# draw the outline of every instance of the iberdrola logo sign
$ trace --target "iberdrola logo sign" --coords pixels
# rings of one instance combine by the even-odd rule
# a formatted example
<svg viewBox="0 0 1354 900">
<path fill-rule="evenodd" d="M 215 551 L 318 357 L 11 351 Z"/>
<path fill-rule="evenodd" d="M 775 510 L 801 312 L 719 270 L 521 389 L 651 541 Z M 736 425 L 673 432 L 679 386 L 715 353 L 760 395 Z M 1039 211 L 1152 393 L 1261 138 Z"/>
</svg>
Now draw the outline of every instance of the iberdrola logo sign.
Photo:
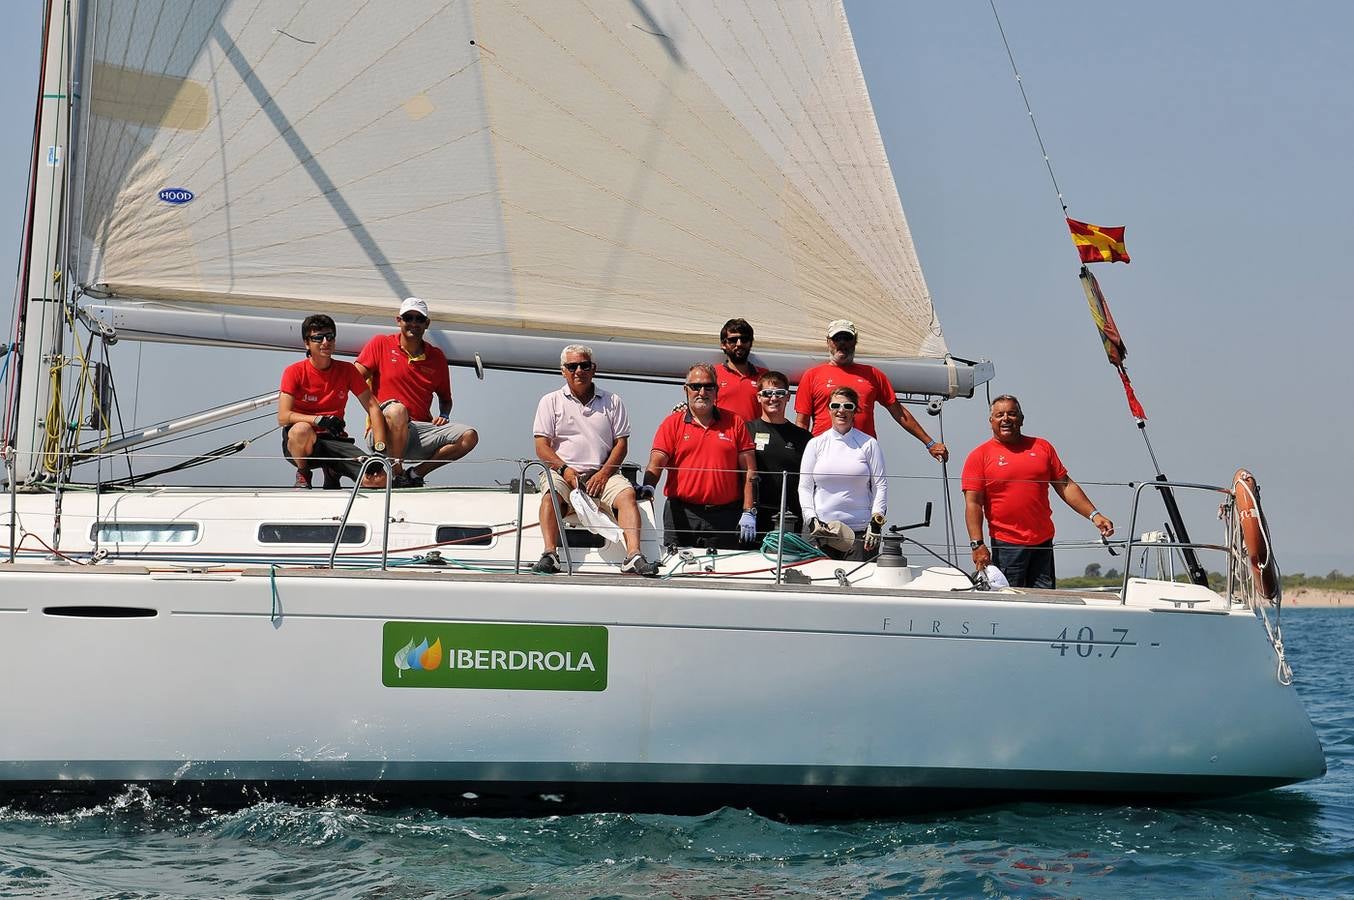
<svg viewBox="0 0 1354 900">
<path fill-rule="evenodd" d="M 608 631 L 602 626 L 393 621 L 384 623 L 382 643 L 382 680 L 385 687 L 581 691 L 604 691 L 607 683 Z"/>
<path fill-rule="evenodd" d="M 440 639 L 435 640 L 430 647 L 426 637 L 415 647 L 413 638 L 394 655 L 394 665 L 399 673 L 410 670 L 420 670 L 427 671 L 437 669 L 441 664 L 443 656 Z"/>
</svg>

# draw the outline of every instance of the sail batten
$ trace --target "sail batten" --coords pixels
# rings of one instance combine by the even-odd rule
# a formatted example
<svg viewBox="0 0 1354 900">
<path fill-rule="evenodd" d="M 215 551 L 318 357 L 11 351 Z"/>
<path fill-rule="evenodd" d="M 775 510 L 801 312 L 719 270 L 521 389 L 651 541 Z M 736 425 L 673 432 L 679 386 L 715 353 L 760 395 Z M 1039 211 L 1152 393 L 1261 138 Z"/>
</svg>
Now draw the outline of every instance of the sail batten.
<svg viewBox="0 0 1354 900">
<path fill-rule="evenodd" d="M 459 325 L 666 340 L 676 346 L 708 345 L 724 319 L 740 315 L 755 324 L 760 344 L 818 356 L 826 320 L 855 319 L 871 349 L 890 358 L 943 357 L 947 351 L 888 165 L 840 0 L 734 6 L 707 0 L 555 0 L 551 3 L 416 0 L 400 3 L 199 0 L 192 4 L 139 0 L 130 16 L 96 15 L 89 42 L 79 281 L 123 296 L 216 306 L 264 306 L 295 313 L 387 314 L 406 294 L 425 297 L 436 320 Z"/>
</svg>

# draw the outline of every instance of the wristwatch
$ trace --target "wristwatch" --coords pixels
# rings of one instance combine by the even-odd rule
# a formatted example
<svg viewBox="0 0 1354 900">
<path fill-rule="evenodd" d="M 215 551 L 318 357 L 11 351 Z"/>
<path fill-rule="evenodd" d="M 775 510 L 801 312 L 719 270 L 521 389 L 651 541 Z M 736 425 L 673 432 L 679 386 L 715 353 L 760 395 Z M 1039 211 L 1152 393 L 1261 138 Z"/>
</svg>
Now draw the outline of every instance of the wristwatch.
<svg viewBox="0 0 1354 900">
<path fill-rule="evenodd" d="M 970 541 L 970 549 L 975 550 L 979 547 L 984 545 L 984 541 L 980 537 L 980 539 Z"/>
<path fill-rule="evenodd" d="M 383 441 L 378 441 L 373 444 L 373 448 L 375 452 L 380 453 L 384 453 L 386 449 L 386 443 Z"/>
</svg>

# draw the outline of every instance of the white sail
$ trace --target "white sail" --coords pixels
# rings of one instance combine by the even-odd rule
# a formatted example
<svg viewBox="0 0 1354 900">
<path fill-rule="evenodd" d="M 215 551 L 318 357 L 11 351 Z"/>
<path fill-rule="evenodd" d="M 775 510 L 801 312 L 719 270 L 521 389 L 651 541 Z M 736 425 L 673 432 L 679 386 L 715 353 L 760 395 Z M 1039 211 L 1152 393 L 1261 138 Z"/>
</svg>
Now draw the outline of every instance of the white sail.
<svg viewBox="0 0 1354 900">
<path fill-rule="evenodd" d="M 477 330 L 597 335 L 709 348 L 724 319 L 743 315 L 758 329 L 758 348 L 820 355 L 825 321 L 844 315 L 859 323 L 870 352 L 888 358 L 941 357 L 947 350 L 903 215 L 840 1 L 821 0 L 735 5 L 702 0 L 411 0 L 400 2 L 253 0 L 140 2 L 95 4 L 87 33 L 84 128 L 78 149 L 83 200 L 76 253 L 80 283 L 118 297 L 382 317 L 406 294 L 426 297 L 439 325 Z"/>
</svg>

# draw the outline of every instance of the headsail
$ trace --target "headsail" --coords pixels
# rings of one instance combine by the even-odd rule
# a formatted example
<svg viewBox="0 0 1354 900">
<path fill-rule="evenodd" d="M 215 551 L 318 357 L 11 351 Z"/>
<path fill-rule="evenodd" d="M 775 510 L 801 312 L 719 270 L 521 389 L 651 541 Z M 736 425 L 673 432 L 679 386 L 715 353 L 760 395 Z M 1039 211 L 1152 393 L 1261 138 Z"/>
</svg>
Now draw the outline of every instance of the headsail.
<svg viewBox="0 0 1354 900">
<path fill-rule="evenodd" d="M 201 0 L 192 4 L 142 1 L 94 6 L 87 35 L 86 114 L 80 159 L 84 198 L 77 269 L 81 283 L 125 298 L 384 317 L 405 294 L 426 297 L 439 324 L 476 330 L 595 335 L 709 348 L 722 320 L 740 314 L 758 326 L 759 348 L 820 354 L 824 321 L 847 314 L 860 325 L 874 354 L 895 358 L 944 356 L 946 345 L 915 253 L 839 0 L 733 6 L 705 0 L 562 0 L 546 3 L 475 0 L 410 0 L 397 5 L 283 0 Z"/>
</svg>

